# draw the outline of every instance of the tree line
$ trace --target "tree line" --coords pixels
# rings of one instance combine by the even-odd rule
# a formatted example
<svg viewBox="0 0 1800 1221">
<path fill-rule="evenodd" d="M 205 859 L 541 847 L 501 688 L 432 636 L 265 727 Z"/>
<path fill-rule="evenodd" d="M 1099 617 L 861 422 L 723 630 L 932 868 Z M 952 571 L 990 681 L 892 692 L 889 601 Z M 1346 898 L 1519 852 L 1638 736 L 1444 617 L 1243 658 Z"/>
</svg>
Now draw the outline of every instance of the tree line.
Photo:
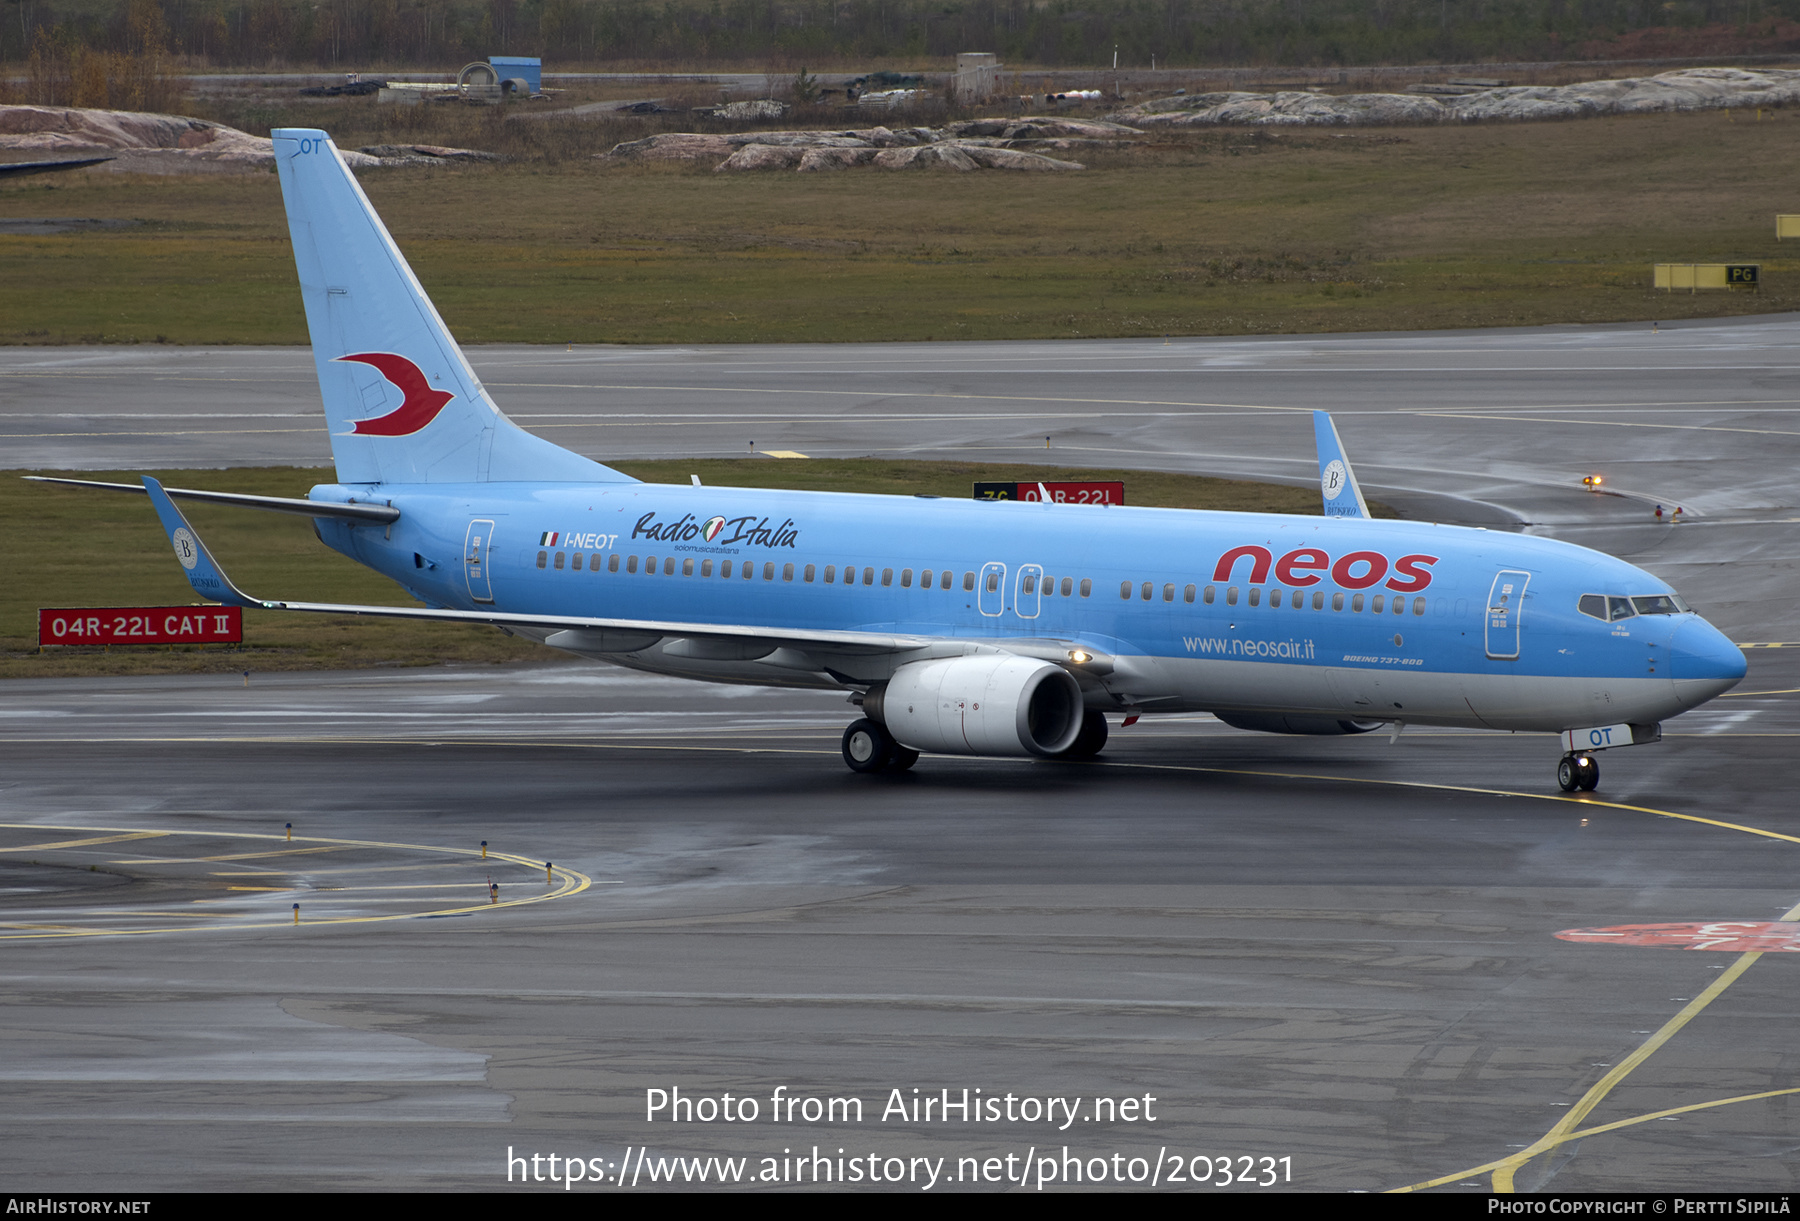
<svg viewBox="0 0 1800 1221">
<path fill-rule="evenodd" d="M 178 57 L 186 67 L 316 67 L 334 70 L 447 69 L 492 54 L 541 55 L 548 66 L 616 64 L 675 67 L 754 64 L 783 69 L 940 61 L 960 51 L 993 51 L 1007 64 L 1070 68 L 1105 67 L 1117 56 L 1124 66 L 1317 65 L 1545 60 L 1579 57 L 1582 45 L 1656 28 L 1729 28 L 1754 47 L 1788 51 L 1799 34 L 1800 0 L 1252 0 L 109 0 L 5 0 L 0 7 L 0 61 L 59 62 L 70 73 L 81 54 Z"/>
</svg>

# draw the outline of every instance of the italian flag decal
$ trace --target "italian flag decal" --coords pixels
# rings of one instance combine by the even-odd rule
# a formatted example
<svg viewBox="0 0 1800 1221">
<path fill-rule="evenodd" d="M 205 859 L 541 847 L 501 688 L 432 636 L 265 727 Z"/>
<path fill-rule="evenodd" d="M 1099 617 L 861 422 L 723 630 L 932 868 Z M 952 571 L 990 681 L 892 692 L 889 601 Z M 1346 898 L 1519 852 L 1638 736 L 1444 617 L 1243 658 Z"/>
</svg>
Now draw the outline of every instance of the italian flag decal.
<svg viewBox="0 0 1800 1221">
<path fill-rule="evenodd" d="M 539 546 L 556 546 L 560 536 L 559 532 L 544 532 L 540 538 Z"/>
</svg>

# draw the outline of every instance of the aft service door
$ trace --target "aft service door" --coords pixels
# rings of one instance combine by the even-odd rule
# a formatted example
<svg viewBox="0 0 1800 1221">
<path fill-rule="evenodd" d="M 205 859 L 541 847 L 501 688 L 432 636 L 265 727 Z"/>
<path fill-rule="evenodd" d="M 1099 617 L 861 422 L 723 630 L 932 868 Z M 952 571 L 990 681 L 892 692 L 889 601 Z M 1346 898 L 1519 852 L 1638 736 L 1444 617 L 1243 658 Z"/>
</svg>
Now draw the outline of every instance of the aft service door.
<svg viewBox="0 0 1800 1221">
<path fill-rule="evenodd" d="M 494 524 L 491 520 L 475 520 L 469 525 L 465 545 L 465 564 L 469 594 L 474 601 L 481 603 L 491 603 L 493 599 L 491 587 L 491 567 L 489 553 Z"/>
<path fill-rule="evenodd" d="M 1005 601 L 1007 566 L 994 561 L 984 565 L 979 575 L 978 594 L 978 603 L 980 611 L 984 616 L 995 617 L 1003 614 Z"/>
<path fill-rule="evenodd" d="M 1017 587 L 1014 600 L 1014 608 L 1016 616 L 1026 619 L 1035 619 L 1040 611 L 1040 588 L 1043 581 L 1043 571 L 1040 566 L 1027 564 L 1020 567 L 1017 572 Z"/>
<path fill-rule="evenodd" d="M 1497 574 L 1489 593 L 1485 630 L 1486 656 L 1491 659 L 1514 660 L 1520 655 L 1520 630 L 1524 598 L 1530 575 L 1522 571 L 1504 570 Z"/>
</svg>

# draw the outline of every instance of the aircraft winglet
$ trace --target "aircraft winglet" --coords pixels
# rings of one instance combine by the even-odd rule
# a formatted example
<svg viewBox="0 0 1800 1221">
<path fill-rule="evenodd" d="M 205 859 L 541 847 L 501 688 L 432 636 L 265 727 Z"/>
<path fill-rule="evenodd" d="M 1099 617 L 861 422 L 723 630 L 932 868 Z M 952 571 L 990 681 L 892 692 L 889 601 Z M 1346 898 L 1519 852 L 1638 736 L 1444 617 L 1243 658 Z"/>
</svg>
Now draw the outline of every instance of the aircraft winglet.
<svg viewBox="0 0 1800 1221">
<path fill-rule="evenodd" d="M 1330 517 L 1357 518 L 1367 519 L 1371 517 L 1329 412 L 1316 409 L 1313 414 L 1324 516 Z"/>
<path fill-rule="evenodd" d="M 142 481 L 190 583 L 201 596 L 227 605 L 248 606 L 262 606 L 260 602 L 245 595 L 234 586 L 213 559 L 205 546 L 157 480 L 149 476 L 143 476 Z"/>
</svg>

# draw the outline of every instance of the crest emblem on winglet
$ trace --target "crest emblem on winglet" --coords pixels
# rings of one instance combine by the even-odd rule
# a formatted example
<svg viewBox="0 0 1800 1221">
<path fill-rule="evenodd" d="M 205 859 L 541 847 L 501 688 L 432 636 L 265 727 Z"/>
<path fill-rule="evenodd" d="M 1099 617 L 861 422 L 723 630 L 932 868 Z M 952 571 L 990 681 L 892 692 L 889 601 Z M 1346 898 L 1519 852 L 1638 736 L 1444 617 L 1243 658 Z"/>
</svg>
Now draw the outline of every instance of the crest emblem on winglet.
<svg viewBox="0 0 1800 1221">
<path fill-rule="evenodd" d="M 402 391 L 404 398 L 400 406 L 383 415 L 353 422 L 352 432 L 359 435 L 396 437 L 414 434 L 428 426 L 455 394 L 432 388 L 422 370 L 410 359 L 394 353 L 372 352 L 340 356 L 336 360 L 363 363 L 372 366 L 389 382 Z"/>
</svg>

